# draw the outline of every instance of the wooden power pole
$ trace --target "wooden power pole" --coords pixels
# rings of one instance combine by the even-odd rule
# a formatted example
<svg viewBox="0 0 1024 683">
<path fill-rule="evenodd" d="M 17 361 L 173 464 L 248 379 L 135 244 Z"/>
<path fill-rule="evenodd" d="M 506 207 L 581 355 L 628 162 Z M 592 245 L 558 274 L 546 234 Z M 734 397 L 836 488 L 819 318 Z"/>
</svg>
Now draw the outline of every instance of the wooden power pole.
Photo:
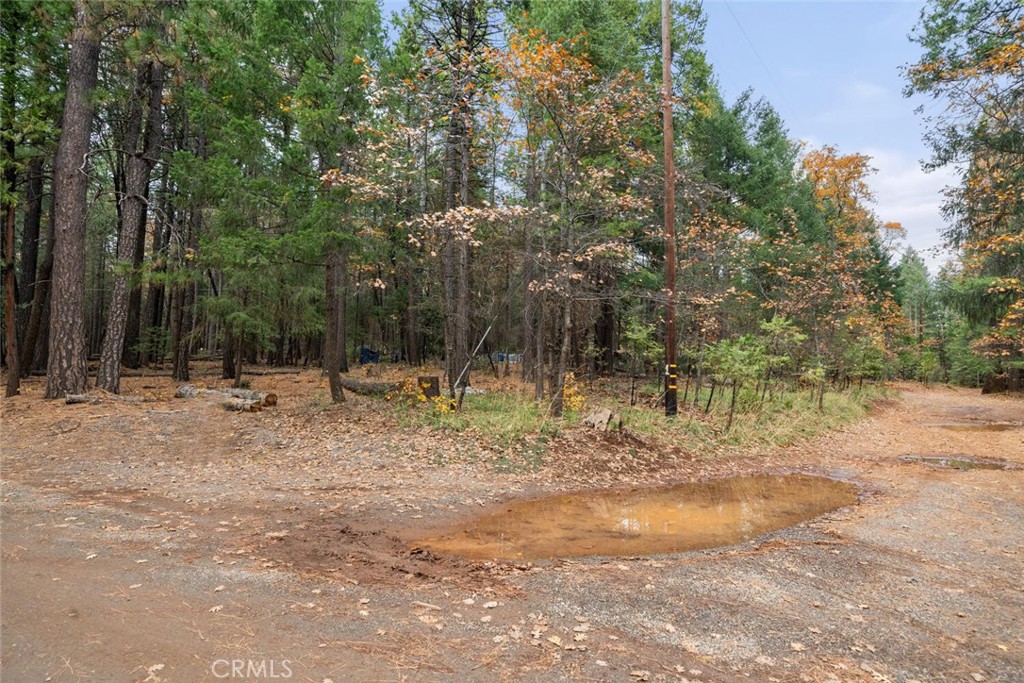
<svg viewBox="0 0 1024 683">
<path fill-rule="evenodd" d="M 667 296 L 666 311 L 665 349 L 666 371 L 665 416 L 677 415 L 677 383 L 675 305 L 676 270 L 675 219 L 675 181 L 671 57 L 671 0 L 662 0 L 662 94 L 664 161 L 664 220 L 665 242 L 665 288 Z"/>
</svg>

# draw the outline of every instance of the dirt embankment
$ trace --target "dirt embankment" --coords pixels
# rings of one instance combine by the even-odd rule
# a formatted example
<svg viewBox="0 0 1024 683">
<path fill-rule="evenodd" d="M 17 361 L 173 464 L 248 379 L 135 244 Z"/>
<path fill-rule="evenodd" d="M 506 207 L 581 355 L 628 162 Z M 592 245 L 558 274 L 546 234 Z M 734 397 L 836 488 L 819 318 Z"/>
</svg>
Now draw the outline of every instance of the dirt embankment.
<svg viewBox="0 0 1024 683">
<path fill-rule="evenodd" d="M 1021 681 L 1024 663 L 1024 469 L 950 469 L 902 459 L 901 455 L 983 457 L 1024 467 L 1024 401 L 943 388 L 902 387 L 902 397 L 856 425 L 786 450 L 712 458 L 699 453 L 645 453 L 596 443 L 591 463 L 576 451 L 536 471 L 503 472 L 481 447 L 427 432 L 396 427 L 374 399 L 355 397 L 345 407 L 324 406 L 315 373 L 257 378 L 255 388 L 275 388 L 282 404 L 255 414 L 228 413 L 201 401 L 173 400 L 167 380 L 131 378 L 129 391 L 159 399 L 152 403 L 74 405 L 42 402 L 31 383 L 25 396 L 3 401 L 2 677 L 12 681 L 177 681 L 256 680 L 335 681 L 656 681 Z M 862 502 L 801 525 L 728 548 L 666 556 L 517 563 L 470 562 L 418 550 L 415 540 L 509 499 L 603 484 L 630 486 L 763 471 L 820 473 L 858 483 Z M 993 422 L 1009 424 L 1003 431 L 964 428 Z"/>
</svg>

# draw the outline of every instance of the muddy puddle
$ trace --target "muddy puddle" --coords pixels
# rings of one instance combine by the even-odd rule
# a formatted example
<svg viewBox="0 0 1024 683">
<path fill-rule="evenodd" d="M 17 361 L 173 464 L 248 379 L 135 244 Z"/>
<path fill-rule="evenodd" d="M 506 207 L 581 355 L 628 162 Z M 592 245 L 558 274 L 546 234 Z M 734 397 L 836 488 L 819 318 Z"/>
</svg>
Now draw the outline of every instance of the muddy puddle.
<svg viewBox="0 0 1024 683">
<path fill-rule="evenodd" d="M 988 460 L 956 455 L 939 456 L 917 455 L 905 455 L 900 457 L 901 461 L 920 463 L 937 467 L 961 470 L 983 469 L 990 470 L 999 470 L 1014 469 L 1009 463 L 993 460 Z"/>
<path fill-rule="evenodd" d="M 1011 423 L 985 423 L 981 422 L 977 423 L 965 422 L 949 422 L 947 423 L 933 423 L 924 426 L 935 428 L 939 428 L 956 431 L 966 431 L 971 432 L 975 431 L 990 432 L 994 432 L 1005 431 L 1019 428 L 1019 426 Z"/>
<path fill-rule="evenodd" d="M 632 556 L 675 553 L 735 544 L 857 502 L 856 485 L 822 477 L 795 474 L 749 476 L 639 490 L 574 493 L 508 503 L 498 510 L 430 538 L 418 541 L 415 545 L 439 553 L 473 559 L 529 560 L 589 556 Z"/>
</svg>

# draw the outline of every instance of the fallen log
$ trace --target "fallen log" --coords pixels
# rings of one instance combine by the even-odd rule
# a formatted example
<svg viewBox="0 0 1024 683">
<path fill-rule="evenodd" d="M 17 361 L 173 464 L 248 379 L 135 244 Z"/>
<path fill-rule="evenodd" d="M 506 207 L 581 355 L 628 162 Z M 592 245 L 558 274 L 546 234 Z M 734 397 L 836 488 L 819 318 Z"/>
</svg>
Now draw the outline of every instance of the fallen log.
<svg viewBox="0 0 1024 683">
<path fill-rule="evenodd" d="M 143 397 L 135 396 L 102 395 L 92 394 L 66 394 L 65 404 L 82 404 L 87 403 L 94 404 L 104 402 L 138 403 L 155 400 Z"/>
<path fill-rule="evenodd" d="M 398 390 L 402 387 L 402 383 L 372 382 L 362 381 L 344 377 L 340 379 L 342 387 L 356 394 L 374 396 L 382 396 L 394 391 Z"/>
<path fill-rule="evenodd" d="M 263 409 L 259 400 L 248 400 L 234 397 L 230 397 L 220 403 L 221 407 L 226 410 L 236 412 L 259 412 Z"/>
<path fill-rule="evenodd" d="M 251 390 L 236 388 L 225 388 L 216 390 L 233 397 L 253 401 L 258 401 L 263 407 L 272 407 L 277 405 L 277 394 L 272 392 L 262 392 Z"/>
<path fill-rule="evenodd" d="M 175 394 L 175 398 L 183 398 L 202 397 L 218 399 L 231 398 L 258 403 L 261 406 L 273 407 L 277 405 L 277 395 L 272 392 L 263 392 L 233 388 L 204 389 L 190 384 L 179 386 Z"/>
<path fill-rule="evenodd" d="M 303 372 L 306 368 L 294 367 L 260 367 L 246 366 L 244 374 L 247 375 L 264 376 L 277 375 L 286 375 L 299 374 Z M 215 375 L 220 374 L 220 370 L 215 371 L 205 372 L 201 374 L 210 374 Z"/>
</svg>

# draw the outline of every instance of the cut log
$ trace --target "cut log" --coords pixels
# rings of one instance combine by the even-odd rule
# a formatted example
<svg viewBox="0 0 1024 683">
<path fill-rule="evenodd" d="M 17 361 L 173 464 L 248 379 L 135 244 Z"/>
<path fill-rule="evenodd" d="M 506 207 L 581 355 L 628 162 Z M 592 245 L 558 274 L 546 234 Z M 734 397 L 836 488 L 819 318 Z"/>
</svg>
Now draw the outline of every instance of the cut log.
<svg viewBox="0 0 1024 683">
<path fill-rule="evenodd" d="M 259 400 L 248 400 L 234 397 L 230 397 L 220 403 L 220 406 L 226 410 L 236 412 L 260 412 L 263 408 Z"/>
<path fill-rule="evenodd" d="M 89 403 L 93 404 L 105 402 L 139 403 L 155 400 L 143 397 L 133 396 L 121 396 L 110 394 L 67 394 L 65 400 L 66 404 L 78 404 Z"/>
<path fill-rule="evenodd" d="M 235 388 L 225 388 L 216 390 L 233 397 L 253 401 L 258 401 L 263 407 L 272 407 L 277 405 L 277 394 L 272 392 L 264 392 Z"/>
<path fill-rule="evenodd" d="M 223 399 L 227 397 L 256 402 L 263 406 L 271 407 L 277 405 L 277 394 L 270 392 L 261 392 L 242 389 L 228 388 L 205 389 L 189 384 L 179 386 L 175 394 L 175 398 L 182 398 L 203 397 L 217 399 Z"/>
<path fill-rule="evenodd" d="M 356 380 L 350 378 L 342 377 L 341 384 L 344 388 L 352 392 L 360 395 L 383 396 L 390 392 L 398 390 L 402 387 L 402 383 L 368 382 Z"/>
<path fill-rule="evenodd" d="M 298 374 L 302 373 L 305 369 L 296 367 L 270 367 L 266 368 L 247 366 L 245 369 L 245 375 L 256 376 L 287 375 Z M 214 371 L 206 371 L 198 373 L 204 375 L 217 375 L 221 374 L 221 369 Z"/>
<path fill-rule="evenodd" d="M 175 398 L 186 398 L 201 397 L 216 398 L 225 396 L 222 392 L 209 389 L 200 388 L 190 384 L 180 385 L 176 391 Z"/>
</svg>

